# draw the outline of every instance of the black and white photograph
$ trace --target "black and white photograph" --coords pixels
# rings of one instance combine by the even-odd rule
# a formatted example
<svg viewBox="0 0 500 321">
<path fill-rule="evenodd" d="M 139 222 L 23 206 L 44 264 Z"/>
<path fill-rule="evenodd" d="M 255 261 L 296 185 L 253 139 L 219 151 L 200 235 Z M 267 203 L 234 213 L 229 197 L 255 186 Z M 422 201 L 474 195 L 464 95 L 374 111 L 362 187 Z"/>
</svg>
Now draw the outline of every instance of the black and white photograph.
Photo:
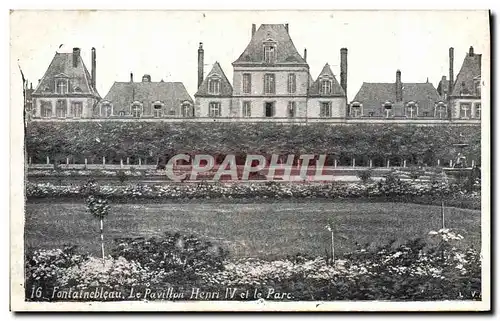
<svg viewBox="0 0 500 321">
<path fill-rule="evenodd" d="M 490 232 L 490 14 L 487 10 L 449 11 L 320 11 L 14 10 L 10 12 L 11 254 L 11 310 L 22 311 L 485 311 L 491 310 Z"/>
</svg>

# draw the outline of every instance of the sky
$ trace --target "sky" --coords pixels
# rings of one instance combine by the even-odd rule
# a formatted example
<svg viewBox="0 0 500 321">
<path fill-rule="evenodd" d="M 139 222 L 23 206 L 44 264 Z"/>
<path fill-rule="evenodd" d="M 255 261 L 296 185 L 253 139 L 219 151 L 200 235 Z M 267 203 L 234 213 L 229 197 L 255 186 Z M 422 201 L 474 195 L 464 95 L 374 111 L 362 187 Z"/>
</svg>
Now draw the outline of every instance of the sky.
<svg viewBox="0 0 500 321">
<path fill-rule="evenodd" d="M 455 77 L 470 46 L 474 46 L 474 51 L 488 57 L 489 47 L 488 14 L 484 11 L 64 11 L 14 11 L 11 15 L 11 81 L 21 80 L 17 63 L 21 66 L 26 78 L 36 87 L 56 52 L 71 52 L 73 47 L 81 47 L 81 54 L 90 73 L 90 52 L 92 47 L 96 47 L 97 59 L 97 90 L 103 98 L 115 81 L 129 81 L 131 71 L 135 81 L 140 81 L 143 74 L 150 74 L 153 81 L 174 81 L 183 82 L 191 96 L 197 91 L 197 51 L 199 42 L 203 42 L 205 51 L 205 75 L 209 72 L 213 64 L 218 61 L 232 84 L 232 62 L 236 60 L 250 41 L 252 24 L 271 23 L 288 23 L 290 35 L 300 55 L 307 47 L 307 58 L 313 78 L 316 79 L 325 63 L 329 63 L 338 81 L 340 72 L 340 48 L 348 47 L 348 101 L 352 100 L 363 82 L 394 82 L 397 68 L 402 71 L 402 82 L 426 82 L 427 78 L 436 88 L 442 75 L 448 75 L 448 47 L 455 47 Z"/>
</svg>

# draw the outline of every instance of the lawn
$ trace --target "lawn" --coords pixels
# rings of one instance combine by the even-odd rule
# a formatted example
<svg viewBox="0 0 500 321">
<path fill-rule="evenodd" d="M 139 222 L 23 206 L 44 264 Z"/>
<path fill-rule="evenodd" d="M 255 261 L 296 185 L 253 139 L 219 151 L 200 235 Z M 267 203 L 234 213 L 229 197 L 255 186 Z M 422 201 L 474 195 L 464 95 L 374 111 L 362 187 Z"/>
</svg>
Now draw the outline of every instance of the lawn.
<svg viewBox="0 0 500 321">
<path fill-rule="evenodd" d="M 232 257 L 246 257 L 275 258 L 301 253 L 312 255 L 323 255 L 330 244 L 330 234 L 325 228 L 328 219 L 333 218 L 336 223 L 336 252 L 340 253 L 354 249 L 357 243 L 375 245 L 394 239 L 400 242 L 416 237 L 425 237 L 430 230 L 438 230 L 441 226 L 441 208 L 435 206 L 399 203 L 320 202 L 316 201 L 295 203 L 290 201 L 252 204 L 204 203 L 198 201 L 193 203 L 135 204 L 111 204 L 111 212 L 104 225 L 106 244 L 109 248 L 114 237 L 127 237 L 160 235 L 165 231 L 179 232 L 183 234 L 192 234 L 221 245 L 228 249 Z M 84 203 L 56 202 L 29 202 L 26 206 L 25 240 L 27 248 L 56 248 L 66 244 L 74 244 L 80 246 L 81 250 L 90 252 L 96 255 L 100 255 L 99 222 L 88 214 Z M 466 238 L 462 243 L 480 249 L 480 211 L 454 208 L 446 208 L 446 227 L 457 229 Z"/>
</svg>

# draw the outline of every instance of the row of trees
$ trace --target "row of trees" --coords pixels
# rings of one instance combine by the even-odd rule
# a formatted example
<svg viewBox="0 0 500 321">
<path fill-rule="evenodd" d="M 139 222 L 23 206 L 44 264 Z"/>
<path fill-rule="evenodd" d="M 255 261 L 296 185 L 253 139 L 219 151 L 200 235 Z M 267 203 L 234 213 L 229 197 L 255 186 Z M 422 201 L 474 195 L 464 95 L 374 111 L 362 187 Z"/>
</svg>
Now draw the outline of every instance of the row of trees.
<svg viewBox="0 0 500 321">
<path fill-rule="evenodd" d="M 480 163 L 480 150 L 481 132 L 479 126 L 452 126 L 446 125 L 429 127 L 388 125 L 369 125 L 365 124 L 341 126 L 322 124 L 299 125 L 222 123 L 208 124 L 123 123 L 119 122 L 97 123 L 69 123 L 30 123 L 26 130 L 26 149 L 33 162 L 43 162 L 47 156 L 54 160 L 63 160 L 76 157 L 98 163 L 105 157 L 110 162 L 128 158 L 155 161 L 160 157 L 171 156 L 179 153 L 220 155 L 273 154 L 287 155 L 292 154 L 327 154 L 334 158 L 343 159 L 357 158 L 361 160 L 376 159 L 404 159 L 411 163 L 420 163 L 435 164 L 438 159 L 445 160 L 455 159 L 457 154 L 455 143 L 464 143 L 469 145 L 463 148 L 463 155 Z"/>
</svg>

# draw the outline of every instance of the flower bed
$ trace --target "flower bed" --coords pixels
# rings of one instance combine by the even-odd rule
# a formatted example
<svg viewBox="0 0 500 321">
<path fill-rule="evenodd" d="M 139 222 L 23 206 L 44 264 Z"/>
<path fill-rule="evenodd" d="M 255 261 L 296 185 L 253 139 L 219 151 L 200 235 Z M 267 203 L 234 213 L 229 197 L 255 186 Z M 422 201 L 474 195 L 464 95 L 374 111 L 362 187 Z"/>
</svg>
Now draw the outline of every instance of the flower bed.
<svg viewBox="0 0 500 321">
<path fill-rule="evenodd" d="M 476 192 L 466 193 L 459 191 L 457 186 L 444 183 L 422 183 L 386 180 L 381 182 L 345 184 L 341 183 L 277 183 L 273 182 L 261 183 L 215 183 L 175 184 L 151 185 L 139 184 L 123 186 L 101 186 L 98 194 L 116 201 L 157 200 L 203 200 L 224 198 L 228 200 L 235 199 L 258 199 L 262 200 L 291 199 L 319 199 L 340 200 L 353 199 L 383 201 L 402 201 L 436 205 L 440 205 L 443 198 L 449 206 L 456 206 L 465 208 L 480 209 L 480 194 Z M 28 198 L 66 197 L 73 198 L 82 196 L 82 189 L 77 186 L 58 186 L 48 183 L 26 183 L 26 193 Z"/>
<path fill-rule="evenodd" d="M 479 253 L 475 249 L 460 250 L 454 246 L 463 237 L 449 230 L 432 231 L 423 239 L 413 240 L 401 245 L 390 244 L 374 249 L 361 248 L 334 261 L 330 258 L 299 255 L 272 261 L 248 258 L 236 260 L 227 259 L 220 250 L 212 251 L 213 245 L 193 237 L 174 236 L 169 234 L 163 239 L 119 239 L 111 255 L 103 259 L 76 254 L 73 248 L 49 251 L 36 251 L 28 256 L 26 262 L 26 299 L 31 300 L 77 300 L 189 300 L 200 299 L 200 290 L 207 293 L 218 294 L 208 298 L 215 300 L 255 300 L 260 298 L 269 300 L 481 300 L 481 262 Z M 85 297 L 85 293 L 94 293 L 97 289 L 107 293 L 107 297 Z M 142 298 L 130 295 L 139 292 L 143 293 Z"/>
</svg>

